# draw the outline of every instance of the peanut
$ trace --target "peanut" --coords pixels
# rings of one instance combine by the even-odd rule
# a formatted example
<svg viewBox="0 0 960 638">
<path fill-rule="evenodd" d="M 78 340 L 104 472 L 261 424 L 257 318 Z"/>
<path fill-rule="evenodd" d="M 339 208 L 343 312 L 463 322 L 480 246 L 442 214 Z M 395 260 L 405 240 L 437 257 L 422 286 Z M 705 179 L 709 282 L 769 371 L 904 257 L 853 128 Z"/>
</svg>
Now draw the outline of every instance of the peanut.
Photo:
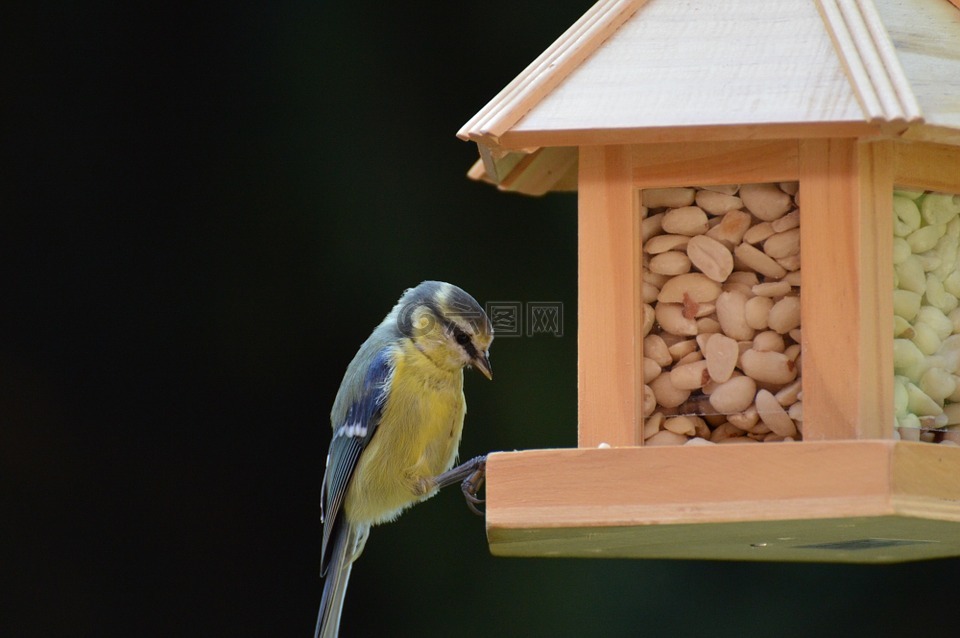
<svg viewBox="0 0 960 638">
<path fill-rule="evenodd" d="M 641 222 L 641 238 L 647 240 L 662 233 L 662 220 L 666 213 L 659 213 L 657 214 L 643 218 Z"/>
<path fill-rule="evenodd" d="M 675 366 L 670 372 L 671 382 L 678 389 L 693 390 L 702 388 L 710 378 L 708 370 L 708 364 L 706 360 L 702 360 Z"/>
<path fill-rule="evenodd" d="M 698 331 L 697 324 L 694 318 L 685 316 L 683 306 L 683 304 L 675 303 L 660 303 L 656 304 L 655 313 L 656 320 L 665 331 L 674 335 L 689 336 L 695 336 Z"/>
<path fill-rule="evenodd" d="M 663 429 L 679 434 L 687 436 L 695 436 L 697 432 L 697 421 L 703 421 L 695 416 L 688 416 L 680 416 L 668 418 L 663 422 Z"/>
<path fill-rule="evenodd" d="M 643 359 L 643 365 L 642 370 L 644 383 L 648 383 L 657 377 L 661 373 L 662 368 L 658 363 L 646 355 Z"/>
<path fill-rule="evenodd" d="M 642 291 L 641 296 L 644 303 L 651 304 L 655 302 L 660 290 L 654 285 L 645 280 L 642 284 Z"/>
<path fill-rule="evenodd" d="M 756 390 L 756 382 L 749 376 L 738 376 L 718 385 L 710 396 L 709 401 L 711 406 L 721 414 L 732 414 L 740 412 L 746 409 L 752 404 Z"/>
<path fill-rule="evenodd" d="M 690 272 L 691 266 L 691 261 L 685 253 L 677 251 L 668 251 L 655 255 L 650 261 L 648 267 L 650 271 L 659 274 L 674 276 Z"/>
<path fill-rule="evenodd" d="M 707 190 L 701 190 L 696 193 L 695 200 L 698 206 L 711 215 L 720 215 L 724 213 L 742 208 L 743 204 L 741 198 L 730 194 Z"/>
<path fill-rule="evenodd" d="M 699 235 L 691 238 L 687 245 L 687 256 L 692 264 L 708 277 L 717 282 L 725 282 L 733 270 L 733 257 L 729 249 L 719 241 L 707 235 Z"/>
<path fill-rule="evenodd" d="M 746 308 L 747 296 L 739 291 L 728 291 L 720 294 L 716 301 L 718 321 L 724 334 L 736 340 L 742 340 L 753 339 L 754 329 L 749 326 L 746 319 Z"/>
<path fill-rule="evenodd" d="M 656 404 L 665 408 L 671 408 L 679 406 L 686 401 L 690 394 L 690 390 L 685 390 L 674 386 L 671 380 L 671 375 L 667 374 L 661 374 L 648 385 L 651 389 L 655 398 Z"/>
<path fill-rule="evenodd" d="M 745 306 L 745 319 L 748 326 L 755 330 L 764 330 L 768 327 L 768 323 L 770 311 L 774 304 L 773 300 L 765 296 L 757 296 L 747 300 Z"/>
<path fill-rule="evenodd" d="M 773 351 L 759 351 L 751 348 L 740 355 L 740 366 L 744 374 L 761 383 L 778 384 L 788 384 L 797 377 L 797 368 L 795 363 L 788 358 L 785 354 Z"/>
<path fill-rule="evenodd" d="M 705 359 L 707 363 L 707 368 L 710 378 L 719 383 L 727 381 L 732 374 L 739 356 L 739 350 L 737 342 L 726 335 L 715 333 L 706 341 L 705 354 Z"/>
<path fill-rule="evenodd" d="M 772 258 L 776 259 L 780 259 L 799 254 L 800 248 L 800 234 L 799 227 L 785 231 L 776 233 L 770 237 L 764 242 L 763 249 L 766 254 Z"/>
<path fill-rule="evenodd" d="M 662 227 L 666 232 L 680 235 L 693 236 L 705 233 L 710 228 L 706 214 L 703 210 L 696 206 L 685 206 L 687 207 L 675 208 L 668 211 L 662 221 Z"/>
<path fill-rule="evenodd" d="M 790 293 L 791 285 L 789 282 L 781 280 L 781 281 L 768 282 L 757 284 L 752 287 L 752 294 L 765 297 L 781 297 Z"/>
<path fill-rule="evenodd" d="M 720 193 L 728 195 L 735 195 L 738 191 L 741 185 L 737 184 L 728 184 L 726 185 L 711 185 L 697 186 L 697 188 L 701 190 Z"/>
<path fill-rule="evenodd" d="M 786 347 L 783 337 L 775 331 L 767 330 L 756 334 L 750 347 L 755 350 L 766 352 L 778 352 L 783 353 Z"/>
<path fill-rule="evenodd" d="M 744 411 L 740 413 L 728 415 L 729 423 L 741 430 L 748 432 L 754 431 L 759 421 L 759 416 L 755 406 L 751 406 Z"/>
<path fill-rule="evenodd" d="M 673 277 L 663 285 L 657 298 L 659 302 L 670 303 L 685 303 L 688 299 L 698 303 L 705 302 L 711 302 L 717 299 L 721 291 L 720 284 L 701 273 L 692 272 Z"/>
<path fill-rule="evenodd" d="M 751 269 L 771 278 L 780 279 L 786 274 L 787 270 L 780 265 L 772 258 L 748 243 L 742 243 L 734 249 L 734 256 Z"/>
<path fill-rule="evenodd" d="M 794 196 L 798 195 L 799 189 L 799 182 L 795 181 L 785 182 L 778 183 L 778 187 L 783 191 L 789 195 Z"/>
<path fill-rule="evenodd" d="M 725 422 L 714 429 L 710 437 L 710 442 L 719 443 L 725 440 L 742 437 L 743 431 L 737 428 L 733 425 L 727 422 Z"/>
<path fill-rule="evenodd" d="M 669 352 L 668 346 L 663 338 L 659 335 L 654 334 L 646 336 L 643 341 L 643 348 L 644 356 L 651 358 L 659 365 L 663 367 L 669 366 L 672 362 L 672 357 Z"/>
<path fill-rule="evenodd" d="M 696 341 L 692 339 L 684 339 L 668 345 L 668 350 L 674 362 L 678 362 L 687 356 L 696 352 L 697 346 Z"/>
<path fill-rule="evenodd" d="M 643 436 L 644 440 L 648 439 L 659 431 L 664 419 L 664 414 L 661 412 L 655 412 L 644 420 L 643 429 Z"/>
<path fill-rule="evenodd" d="M 776 184 L 764 183 L 746 184 L 741 186 L 739 194 L 746 208 L 758 218 L 765 221 L 771 221 L 782 216 L 792 208 L 793 204 L 792 198 L 781 190 Z"/>
<path fill-rule="evenodd" d="M 750 227 L 743 236 L 743 241 L 753 245 L 761 243 L 771 236 L 776 232 L 773 228 L 771 222 L 763 222 Z"/>
<path fill-rule="evenodd" d="M 721 222 L 707 231 L 706 235 L 725 243 L 732 247 L 740 243 L 743 239 L 745 234 L 750 227 L 752 220 L 750 214 L 740 210 L 732 210 L 723 215 Z"/>
<path fill-rule="evenodd" d="M 659 235 L 652 237 L 645 242 L 644 249 L 648 254 L 653 255 L 673 250 L 684 250 L 689 240 L 688 236 L 682 235 L 669 234 L 665 235 Z"/>
<path fill-rule="evenodd" d="M 685 444 L 688 440 L 686 436 L 667 430 L 661 430 L 643 442 L 648 446 L 680 445 Z"/>
<path fill-rule="evenodd" d="M 730 274 L 727 280 L 728 283 L 736 283 L 744 285 L 751 288 L 759 284 L 759 278 L 755 272 L 743 271 L 735 271 Z"/>
<path fill-rule="evenodd" d="M 651 387 L 647 383 L 643 388 L 643 394 L 641 406 L 644 417 L 650 416 L 657 407 L 657 399 Z"/>
<path fill-rule="evenodd" d="M 799 379 L 780 389 L 775 395 L 777 400 L 781 406 L 788 407 L 799 401 L 802 387 Z"/>
<path fill-rule="evenodd" d="M 703 360 L 703 354 L 696 350 L 689 353 L 678 359 L 675 364 L 677 366 L 685 365 L 689 363 L 692 363 Z"/>
<path fill-rule="evenodd" d="M 802 401 L 798 400 L 798 401 L 790 405 L 787 411 L 789 416 L 794 422 L 797 429 L 802 431 L 802 423 L 803 419 L 802 408 Z"/>
<path fill-rule="evenodd" d="M 779 233 L 798 227 L 800 222 L 800 213 L 799 208 L 769 223 L 774 232 Z"/>
<path fill-rule="evenodd" d="M 722 444 L 747 444 L 758 443 L 759 441 L 753 438 L 746 436 L 741 436 L 737 437 L 733 437 L 724 439 L 716 442 Z"/>
<path fill-rule="evenodd" d="M 768 323 L 771 328 L 784 335 L 800 325 L 800 298 L 791 296 L 781 298 L 770 310 L 768 318 Z"/>
<path fill-rule="evenodd" d="M 774 432 L 779 435 L 784 437 L 789 436 L 795 436 L 797 432 L 795 424 L 773 394 L 766 390 L 761 388 L 756 395 L 756 401 L 757 411 L 761 420 Z"/>
<path fill-rule="evenodd" d="M 652 330 L 655 319 L 655 311 L 652 305 L 644 303 L 642 307 L 642 320 L 643 318 L 642 333 L 645 338 Z"/>
</svg>

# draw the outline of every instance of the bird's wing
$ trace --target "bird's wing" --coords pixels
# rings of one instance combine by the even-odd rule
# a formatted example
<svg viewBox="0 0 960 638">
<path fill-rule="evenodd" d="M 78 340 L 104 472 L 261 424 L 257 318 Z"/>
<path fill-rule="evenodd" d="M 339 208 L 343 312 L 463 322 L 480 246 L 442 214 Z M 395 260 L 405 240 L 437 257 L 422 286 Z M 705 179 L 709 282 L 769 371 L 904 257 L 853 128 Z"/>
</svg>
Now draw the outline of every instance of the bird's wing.
<svg viewBox="0 0 960 638">
<path fill-rule="evenodd" d="M 388 381 L 394 370 L 390 350 L 388 346 L 377 353 L 363 378 L 361 390 L 347 411 L 342 423 L 335 424 L 328 455 L 323 484 L 321 509 L 324 523 L 321 560 L 321 575 L 325 574 L 330 561 L 330 541 L 339 522 L 338 517 L 347 489 L 360 455 L 371 439 L 379 424 L 387 393 Z"/>
</svg>

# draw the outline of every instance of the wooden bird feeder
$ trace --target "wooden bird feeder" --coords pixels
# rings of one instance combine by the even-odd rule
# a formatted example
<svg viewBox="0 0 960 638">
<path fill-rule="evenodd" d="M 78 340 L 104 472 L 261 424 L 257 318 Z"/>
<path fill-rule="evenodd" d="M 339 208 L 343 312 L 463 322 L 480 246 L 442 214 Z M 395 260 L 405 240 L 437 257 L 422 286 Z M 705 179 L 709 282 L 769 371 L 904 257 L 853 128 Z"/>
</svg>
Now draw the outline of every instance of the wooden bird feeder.
<svg viewBox="0 0 960 638">
<path fill-rule="evenodd" d="M 477 143 L 481 158 L 469 174 L 508 191 L 532 194 L 575 189 L 579 195 L 579 448 L 496 453 L 488 458 L 487 529 L 491 550 L 497 555 L 733 559 L 884 563 L 960 555 L 960 250 L 960 8 L 949 0 L 690 0 L 601 0 L 460 130 L 459 137 Z"/>
</svg>

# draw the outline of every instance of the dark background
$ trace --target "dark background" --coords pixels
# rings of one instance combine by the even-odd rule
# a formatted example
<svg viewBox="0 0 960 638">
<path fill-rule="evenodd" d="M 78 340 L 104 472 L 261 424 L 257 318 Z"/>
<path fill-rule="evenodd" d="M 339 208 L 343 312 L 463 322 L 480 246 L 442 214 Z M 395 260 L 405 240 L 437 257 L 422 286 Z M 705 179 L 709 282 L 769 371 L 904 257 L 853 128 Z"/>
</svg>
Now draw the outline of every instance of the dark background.
<svg viewBox="0 0 960 638">
<path fill-rule="evenodd" d="M 590 0 L 495 0 L 479 3 L 282 2 L 32 4 L 5 9 L 0 226 L 0 470 L 5 504 L 0 522 L 0 636 L 309 636 L 320 594 L 318 493 L 329 432 L 328 414 L 343 371 L 358 346 L 405 288 L 429 277 L 456 282 L 482 301 L 560 301 L 565 308 L 563 337 L 502 338 L 493 345 L 494 383 L 468 372 L 464 458 L 490 450 L 576 445 L 576 201 L 572 195 L 520 198 L 465 179 L 476 148 L 455 138 L 456 130 L 585 11 Z M 883 567 L 654 561 L 496 559 L 487 553 L 482 521 L 468 513 L 455 489 L 376 530 L 354 572 L 343 621 L 343 636 L 878 635 L 948 635 L 959 562 L 954 560 Z"/>
</svg>

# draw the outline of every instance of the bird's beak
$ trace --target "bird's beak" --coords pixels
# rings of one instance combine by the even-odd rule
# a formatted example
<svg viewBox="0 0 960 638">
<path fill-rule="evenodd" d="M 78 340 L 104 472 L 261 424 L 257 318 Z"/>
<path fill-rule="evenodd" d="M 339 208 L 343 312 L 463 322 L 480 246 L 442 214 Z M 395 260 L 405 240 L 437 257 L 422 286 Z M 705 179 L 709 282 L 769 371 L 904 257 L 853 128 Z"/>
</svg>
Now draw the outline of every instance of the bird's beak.
<svg viewBox="0 0 960 638">
<path fill-rule="evenodd" d="M 489 361 L 489 356 L 487 352 L 483 352 L 478 354 L 472 361 L 472 365 L 482 373 L 487 379 L 492 380 L 493 377 L 491 365 Z"/>
</svg>

